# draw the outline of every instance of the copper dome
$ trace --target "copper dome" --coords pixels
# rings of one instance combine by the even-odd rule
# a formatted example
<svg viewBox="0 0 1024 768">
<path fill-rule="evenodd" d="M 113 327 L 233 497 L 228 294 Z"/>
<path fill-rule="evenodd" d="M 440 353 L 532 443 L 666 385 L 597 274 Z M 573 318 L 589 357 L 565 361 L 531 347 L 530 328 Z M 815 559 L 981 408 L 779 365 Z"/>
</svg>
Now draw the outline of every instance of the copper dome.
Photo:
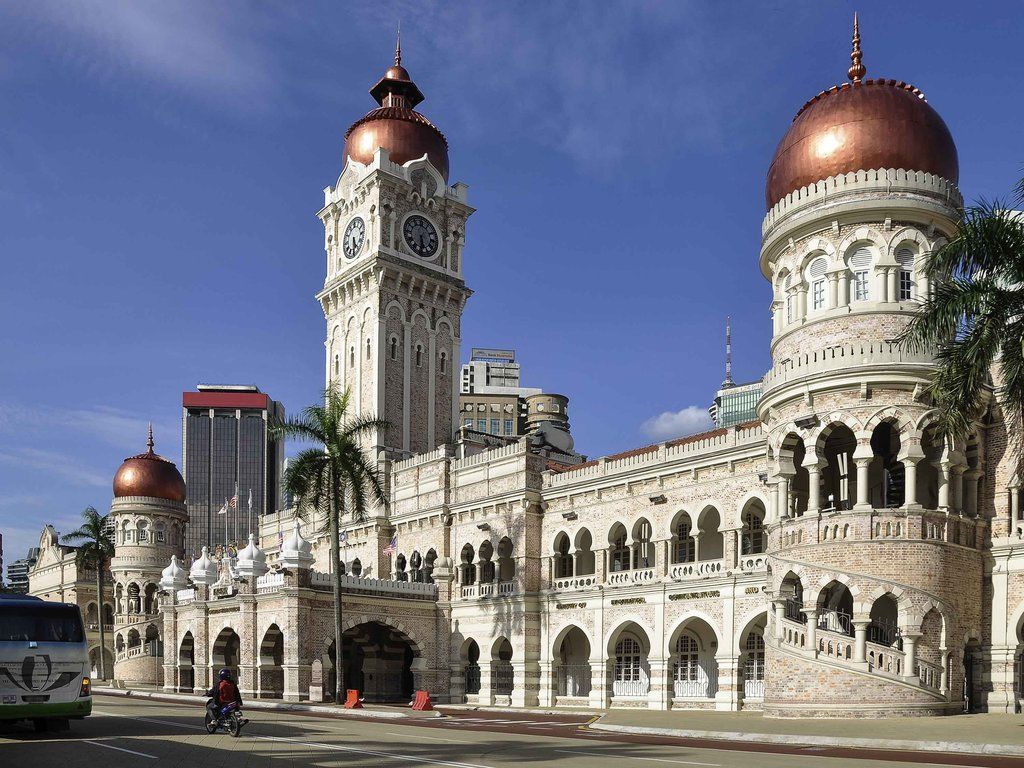
<svg viewBox="0 0 1024 768">
<path fill-rule="evenodd" d="M 153 449 L 152 429 L 149 430 L 148 452 L 127 458 L 115 474 L 113 482 L 113 493 L 115 498 L 128 497 L 148 497 L 164 499 L 177 502 L 184 502 L 186 495 L 185 483 L 174 463 L 156 454 Z"/>
<path fill-rule="evenodd" d="M 371 162 L 376 149 L 380 147 L 388 150 L 391 161 L 400 165 L 426 155 L 447 183 L 448 177 L 448 147 L 446 139 L 436 126 L 413 108 L 425 99 L 405 68 L 401 66 L 401 51 L 399 46 L 396 50 L 395 63 L 369 92 L 380 106 L 354 123 L 345 134 L 344 158 L 367 164 Z"/>
<path fill-rule="evenodd" d="M 897 80 L 861 80 L 865 70 L 861 60 L 859 32 L 855 26 L 853 60 L 849 73 L 852 81 L 823 92 L 805 104 L 778 145 L 767 175 L 766 202 L 769 209 L 788 194 L 810 184 L 844 173 L 877 169 L 899 169 L 932 173 L 954 183 L 958 182 L 958 155 L 953 139 L 945 123 L 917 88 Z"/>
</svg>

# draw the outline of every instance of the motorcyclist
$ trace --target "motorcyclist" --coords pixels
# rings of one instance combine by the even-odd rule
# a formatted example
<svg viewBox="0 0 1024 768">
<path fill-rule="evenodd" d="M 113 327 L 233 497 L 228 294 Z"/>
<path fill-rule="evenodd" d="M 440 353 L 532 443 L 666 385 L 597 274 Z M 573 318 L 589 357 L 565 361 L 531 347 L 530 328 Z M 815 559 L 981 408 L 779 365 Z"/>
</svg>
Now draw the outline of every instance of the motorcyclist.
<svg viewBox="0 0 1024 768">
<path fill-rule="evenodd" d="M 221 710 L 226 705 L 235 702 L 241 707 L 242 701 L 238 687 L 232 679 L 230 671 L 226 668 L 219 671 L 219 681 L 206 694 L 211 699 L 207 704 L 207 710 L 213 719 L 219 719 Z"/>
</svg>

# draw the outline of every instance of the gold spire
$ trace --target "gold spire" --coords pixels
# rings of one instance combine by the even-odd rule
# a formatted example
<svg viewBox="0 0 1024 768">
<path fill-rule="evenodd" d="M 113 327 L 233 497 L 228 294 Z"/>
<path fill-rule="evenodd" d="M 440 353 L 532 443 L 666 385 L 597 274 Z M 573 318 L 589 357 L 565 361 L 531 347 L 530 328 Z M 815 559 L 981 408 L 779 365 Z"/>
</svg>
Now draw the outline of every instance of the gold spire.
<svg viewBox="0 0 1024 768">
<path fill-rule="evenodd" d="M 852 43 L 852 51 L 850 56 L 852 63 L 848 70 L 848 76 L 853 83 L 859 83 L 866 73 L 866 69 L 862 62 L 862 53 L 860 45 L 861 40 L 859 30 L 859 24 L 858 15 L 855 11 L 854 18 L 854 23 Z"/>
<path fill-rule="evenodd" d="M 394 62 L 395 66 L 401 66 L 401 54 L 400 31 L 400 22 L 399 20 L 397 34 L 395 56 Z"/>
<path fill-rule="evenodd" d="M 149 453 L 154 453 L 154 444 L 152 424 L 150 421 L 148 429 L 148 437 L 147 444 Z"/>
</svg>

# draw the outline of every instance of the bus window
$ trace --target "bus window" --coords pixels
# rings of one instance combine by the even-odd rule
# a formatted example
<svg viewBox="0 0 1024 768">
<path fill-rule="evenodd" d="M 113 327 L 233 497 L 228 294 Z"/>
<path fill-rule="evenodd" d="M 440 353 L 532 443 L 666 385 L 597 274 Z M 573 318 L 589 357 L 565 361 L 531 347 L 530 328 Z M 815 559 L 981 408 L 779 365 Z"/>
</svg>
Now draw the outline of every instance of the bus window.
<svg viewBox="0 0 1024 768">
<path fill-rule="evenodd" d="M 85 640 L 79 610 L 72 606 L 45 604 L 29 607 L 23 604 L 18 606 L 0 604 L 0 642 L 9 641 L 21 641 L 81 643 Z"/>
</svg>

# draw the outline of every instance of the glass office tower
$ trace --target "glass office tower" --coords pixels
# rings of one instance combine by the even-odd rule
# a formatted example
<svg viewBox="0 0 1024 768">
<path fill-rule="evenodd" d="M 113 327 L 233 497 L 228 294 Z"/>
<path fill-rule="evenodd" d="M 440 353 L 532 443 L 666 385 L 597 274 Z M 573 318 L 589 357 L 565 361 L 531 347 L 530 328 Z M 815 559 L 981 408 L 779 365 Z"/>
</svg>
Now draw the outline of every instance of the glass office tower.
<svg viewBox="0 0 1024 768">
<path fill-rule="evenodd" d="M 183 473 L 186 484 L 186 500 L 189 516 L 185 553 L 187 558 L 197 558 L 202 546 L 243 546 L 250 531 L 257 532 L 259 516 L 280 510 L 284 452 L 283 442 L 272 435 L 272 428 L 284 420 L 284 407 L 252 385 L 200 385 L 195 392 L 183 392 Z"/>
</svg>

